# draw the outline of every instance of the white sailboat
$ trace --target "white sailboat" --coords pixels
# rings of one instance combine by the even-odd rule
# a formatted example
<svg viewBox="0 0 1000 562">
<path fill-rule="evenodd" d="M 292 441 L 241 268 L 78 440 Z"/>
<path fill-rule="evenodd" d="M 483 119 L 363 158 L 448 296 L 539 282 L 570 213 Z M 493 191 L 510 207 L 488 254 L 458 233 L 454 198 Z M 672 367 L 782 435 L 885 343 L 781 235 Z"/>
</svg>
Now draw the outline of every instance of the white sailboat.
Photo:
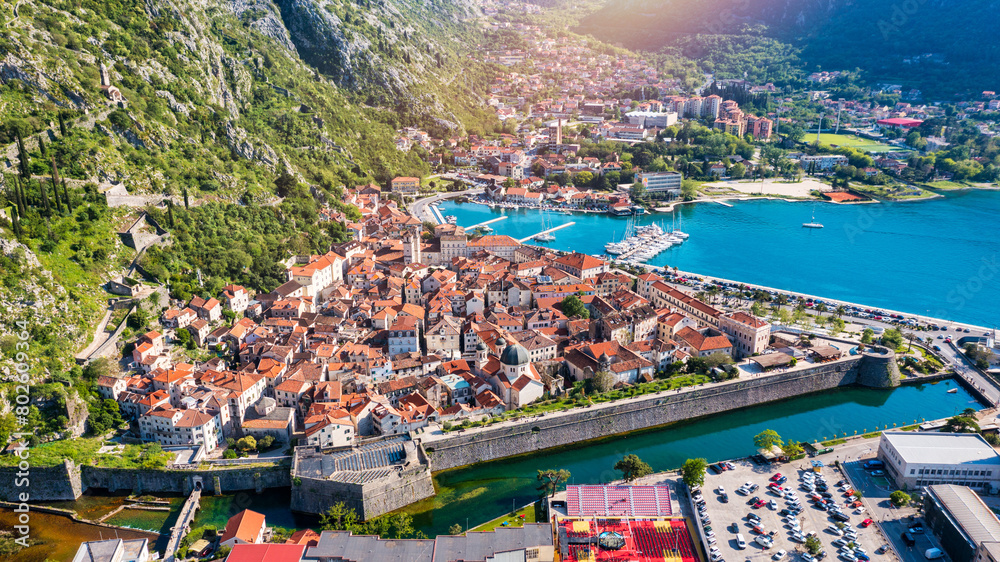
<svg viewBox="0 0 1000 562">
<path fill-rule="evenodd" d="M 543 231 L 549 230 L 551 226 L 543 215 L 542 226 L 543 232 L 533 237 L 534 241 L 545 242 L 550 242 L 555 240 L 556 238 L 552 233 Z"/>
<path fill-rule="evenodd" d="M 681 214 L 680 221 L 680 226 L 677 228 L 672 230 L 671 235 L 674 236 L 682 241 L 688 239 L 690 234 L 683 232 L 682 227 L 683 216 Z M 672 207 L 672 213 L 675 211 Z"/>
<path fill-rule="evenodd" d="M 815 229 L 824 228 L 823 224 L 815 222 L 815 208 L 814 206 L 811 221 L 812 222 L 804 223 L 801 225 L 806 228 L 813 228 Z"/>
</svg>

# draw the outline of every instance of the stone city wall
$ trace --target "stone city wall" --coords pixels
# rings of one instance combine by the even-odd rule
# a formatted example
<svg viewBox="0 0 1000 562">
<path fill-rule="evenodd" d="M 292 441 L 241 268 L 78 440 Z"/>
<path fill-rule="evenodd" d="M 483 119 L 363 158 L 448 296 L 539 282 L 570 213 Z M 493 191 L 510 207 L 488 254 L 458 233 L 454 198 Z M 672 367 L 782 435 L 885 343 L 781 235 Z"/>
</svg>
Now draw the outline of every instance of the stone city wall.
<svg viewBox="0 0 1000 562">
<path fill-rule="evenodd" d="M 82 472 L 82 481 L 84 489 L 95 488 L 105 489 L 110 492 L 129 491 L 136 494 L 155 493 L 172 493 L 188 495 L 200 481 L 203 490 L 208 494 L 221 494 L 236 491 L 253 490 L 259 492 L 268 488 L 289 487 L 291 483 L 288 466 L 283 464 L 271 466 L 220 468 L 205 470 L 144 470 L 107 468 L 84 466 Z"/>
<path fill-rule="evenodd" d="M 513 427 L 506 426 L 472 432 L 425 443 L 430 457 L 433 471 L 438 471 L 571 444 L 752 406 L 857 383 L 862 355 L 810 368 L 745 380 L 738 380 L 706 388 L 697 388 L 678 393 L 667 391 L 603 408 L 586 408 L 556 417 L 528 419 Z M 877 368 L 865 368 L 866 378 L 882 387 L 887 386 L 877 374 Z"/>
<path fill-rule="evenodd" d="M 48 467 L 34 466 L 29 466 L 26 474 L 17 467 L 0 467 L 0 500 L 20 503 L 20 494 L 25 492 L 29 494 L 29 502 L 44 501 L 75 500 L 83 493 L 80 480 L 80 467 L 74 465 L 73 461 L 67 460 L 61 465 Z M 30 456 L 26 461 L 31 462 Z"/>
</svg>

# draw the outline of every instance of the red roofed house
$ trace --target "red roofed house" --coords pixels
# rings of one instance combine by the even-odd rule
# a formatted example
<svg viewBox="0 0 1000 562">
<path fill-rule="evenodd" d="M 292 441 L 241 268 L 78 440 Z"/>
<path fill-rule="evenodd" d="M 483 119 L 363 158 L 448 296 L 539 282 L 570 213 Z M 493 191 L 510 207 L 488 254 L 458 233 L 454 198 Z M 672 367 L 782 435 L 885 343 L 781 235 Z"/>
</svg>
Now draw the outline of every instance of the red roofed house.
<svg viewBox="0 0 1000 562">
<path fill-rule="evenodd" d="M 391 190 L 393 193 L 412 194 L 417 193 L 420 187 L 420 178 L 412 177 L 398 177 L 391 180 Z"/>
<path fill-rule="evenodd" d="M 581 279 L 588 279 L 597 277 L 599 274 L 607 272 L 608 268 L 607 262 L 586 254 L 574 252 L 574 253 L 561 257 L 554 262 L 555 267 L 572 275 Z"/>
<path fill-rule="evenodd" d="M 488 235 L 468 242 L 467 247 L 470 253 L 482 250 L 488 252 L 506 260 L 513 261 L 515 250 L 521 245 L 518 241 L 506 235 Z"/>
<path fill-rule="evenodd" d="M 719 318 L 720 328 L 723 333 L 727 335 L 733 344 L 733 354 L 735 358 L 739 359 L 763 352 L 769 343 L 770 331 L 770 324 L 763 320 L 745 312 L 739 311 Z"/>
<path fill-rule="evenodd" d="M 684 328 L 677 333 L 676 340 L 681 349 L 696 357 L 705 357 L 720 352 L 728 354 L 732 354 L 733 350 L 733 345 L 726 336 L 710 328 L 699 331 L 689 328 Z"/>
<path fill-rule="evenodd" d="M 265 515 L 246 509 L 229 518 L 220 540 L 220 546 L 228 546 L 232 548 L 240 544 L 260 544 L 264 542 L 264 532 L 266 528 Z"/>
</svg>

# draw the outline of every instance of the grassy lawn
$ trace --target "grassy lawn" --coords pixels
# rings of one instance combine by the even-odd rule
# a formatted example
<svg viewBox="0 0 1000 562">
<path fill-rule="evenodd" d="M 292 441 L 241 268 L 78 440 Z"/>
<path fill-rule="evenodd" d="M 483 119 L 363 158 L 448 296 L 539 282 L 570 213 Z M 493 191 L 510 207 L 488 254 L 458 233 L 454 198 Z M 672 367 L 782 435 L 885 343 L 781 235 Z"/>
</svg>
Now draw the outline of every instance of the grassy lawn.
<svg viewBox="0 0 1000 562">
<path fill-rule="evenodd" d="M 64 458 L 69 458 L 77 465 L 89 463 L 103 443 L 102 438 L 80 438 L 68 440 L 60 440 L 42 444 L 30 449 L 31 464 L 39 466 L 52 466 L 61 465 Z M 0 456 L 0 465 L 7 466 L 16 465 L 20 459 L 14 455 Z"/>
<path fill-rule="evenodd" d="M 697 374 L 684 374 L 645 383 L 640 383 L 624 389 L 614 390 L 604 393 L 593 393 L 585 397 L 574 398 L 569 396 L 537 402 L 516 410 L 512 410 L 491 418 L 487 421 L 472 422 L 465 427 L 474 427 L 487 426 L 504 421 L 551 412 L 564 411 L 574 408 L 586 407 L 595 404 L 624 399 L 662 391 L 674 390 L 679 388 L 695 386 L 713 381 L 709 376 Z M 450 431 L 460 429 L 460 425 L 450 426 L 442 426 L 443 431 Z"/>
<path fill-rule="evenodd" d="M 855 148 L 859 150 L 873 152 L 881 152 L 900 151 L 897 147 L 892 146 L 868 139 L 846 134 L 820 134 L 819 139 L 821 144 L 841 147 L 845 146 Z M 808 135 L 803 139 L 811 142 L 815 140 L 815 135 Z"/>
<path fill-rule="evenodd" d="M 504 522 L 508 523 L 508 527 L 522 527 L 524 523 L 544 522 L 545 520 L 542 510 L 542 502 L 540 501 L 531 505 L 521 508 L 512 516 L 508 514 L 483 524 L 472 529 L 472 531 L 491 531 L 498 527 L 502 527 Z"/>
<path fill-rule="evenodd" d="M 974 187 L 976 186 L 963 182 L 946 181 L 942 180 L 943 181 L 928 182 L 921 184 L 921 187 L 925 187 L 935 189 L 942 189 L 946 190 L 951 189 L 965 189 Z"/>
</svg>

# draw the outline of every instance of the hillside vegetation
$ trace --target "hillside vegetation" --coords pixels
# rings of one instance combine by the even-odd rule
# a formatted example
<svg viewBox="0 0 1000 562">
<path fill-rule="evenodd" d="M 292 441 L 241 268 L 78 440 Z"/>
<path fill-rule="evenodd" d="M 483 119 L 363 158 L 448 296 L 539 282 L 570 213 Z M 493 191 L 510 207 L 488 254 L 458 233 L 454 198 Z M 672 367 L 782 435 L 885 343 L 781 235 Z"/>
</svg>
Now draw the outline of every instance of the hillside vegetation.
<svg viewBox="0 0 1000 562">
<path fill-rule="evenodd" d="M 926 95 L 944 99 L 958 93 L 975 94 L 985 89 L 995 90 L 1000 78 L 1000 46 L 992 39 L 996 26 L 988 15 L 1000 8 L 998 0 L 971 0 L 958 4 L 944 0 L 901 2 L 894 0 L 869 0 L 862 2 L 847 0 L 763 0 L 759 1 L 709 0 L 629 0 L 608 2 L 603 9 L 583 19 L 577 31 L 633 49 L 681 53 L 704 63 L 706 70 L 727 78 L 741 78 L 745 70 L 751 80 L 795 81 L 804 72 L 863 69 L 870 83 L 889 82 L 923 90 Z M 778 61 L 765 67 L 748 63 L 769 61 L 759 56 L 761 50 Z M 796 63 L 797 72 L 790 72 L 786 63 Z"/>
<path fill-rule="evenodd" d="M 0 4 L 0 162 L 10 163 L 0 176 L 0 278 L 0 369 L 11 372 L 18 320 L 27 322 L 32 344 L 29 363 L 35 382 L 48 382 L 29 429 L 44 437 L 78 421 L 44 413 L 50 404 L 58 412 L 78 399 L 93 403 L 92 385 L 100 370 L 75 368 L 71 357 L 90 341 L 110 298 L 101 287 L 137 257 L 117 236 L 145 209 L 171 233 L 169 245 L 152 248 L 139 261 L 176 296 L 213 295 L 227 282 L 241 283 L 253 290 L 270 290 L 283 280 L 277 261 L 293 253 L 321 251 L 346 237 L 341 223 L 317 223 L 319 206 L 327 204 L 356 218 L 356 211 L 342 203 L 342 188 L 372 181 L 384 183 L 396 175 L 425 175 L 429 168 L 416 151 L 402 152 L 393 144 L 397 127 L 420 126 L 437 136 L 492 132 L 500 126 L 475 91 L 490 83 L 490 70 L 469 58 L 465 46 L 475 34 L 477 9 L 469 1 L 370 0 L 24 0 Z M 141 200 L 132 207 L 107 207 L 103 191 L 117 184 Z M 0 403 L 0 441 L 11 425 L 5 400 Z M 146 321 L 133 319 L 132 332 L 143 328 Z M 162 204 L 167 197 L 175 202 L 170 212 Z M 118 89 L 123 104 L 109 98 Z"/>
</svg>

